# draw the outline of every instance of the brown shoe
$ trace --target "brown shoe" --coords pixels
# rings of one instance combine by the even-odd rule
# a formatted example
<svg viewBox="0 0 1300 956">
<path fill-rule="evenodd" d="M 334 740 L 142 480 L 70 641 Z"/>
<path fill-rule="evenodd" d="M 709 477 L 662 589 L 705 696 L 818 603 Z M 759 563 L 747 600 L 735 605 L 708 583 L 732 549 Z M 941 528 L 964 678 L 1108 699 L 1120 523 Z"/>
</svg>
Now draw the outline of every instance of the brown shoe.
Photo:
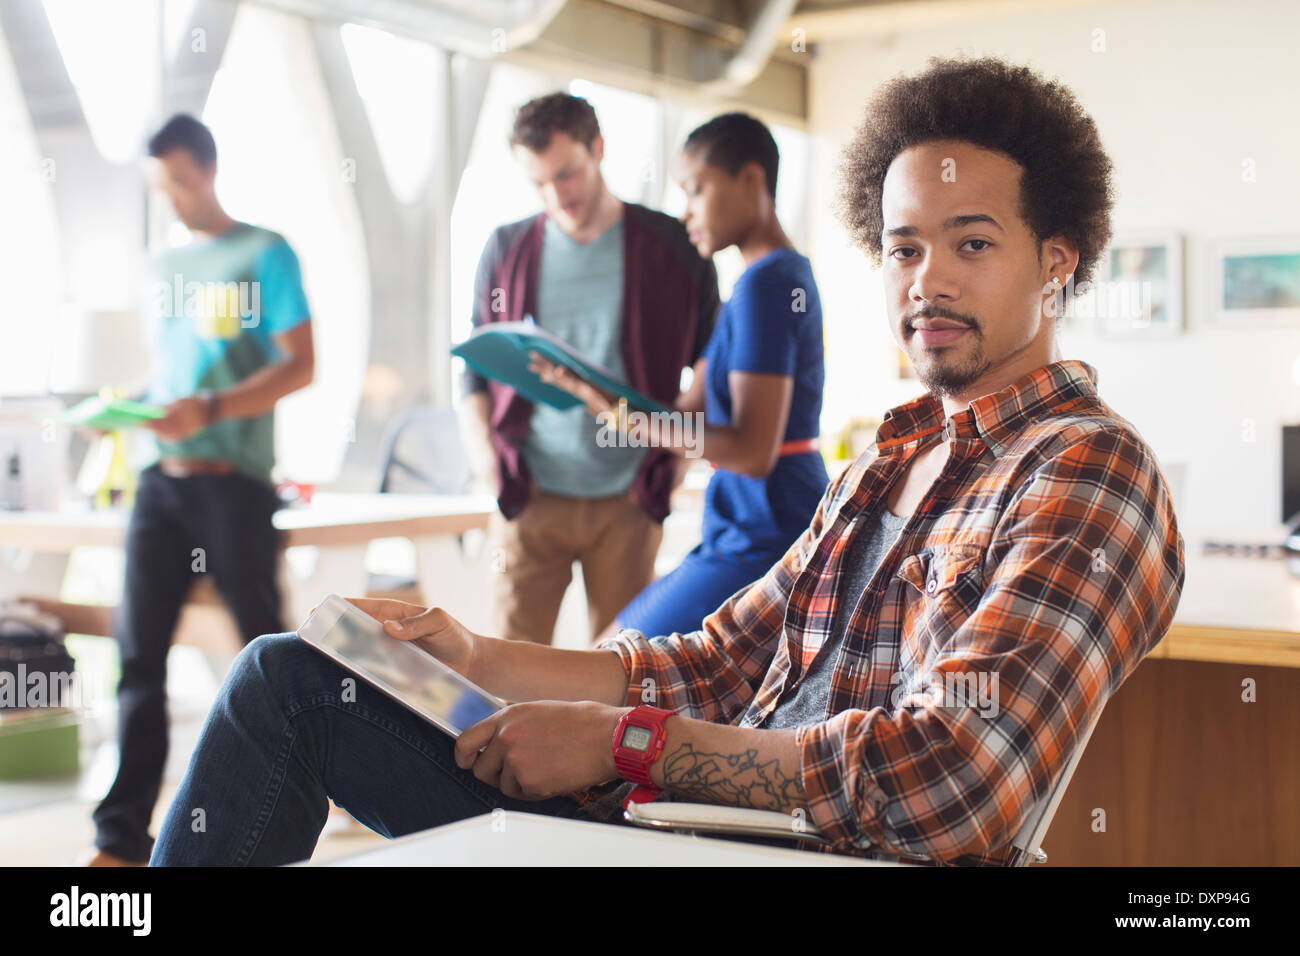
<svg viewBox="0 0 1300 956">
<path fill-rule="evenodd" d="M 84 852 L 78 857 L 75 865 L 82 867 L 145 867 L 148 863 L 128 861 L 110 854 L 97 848 L 93 848 Z"/>
</svg>

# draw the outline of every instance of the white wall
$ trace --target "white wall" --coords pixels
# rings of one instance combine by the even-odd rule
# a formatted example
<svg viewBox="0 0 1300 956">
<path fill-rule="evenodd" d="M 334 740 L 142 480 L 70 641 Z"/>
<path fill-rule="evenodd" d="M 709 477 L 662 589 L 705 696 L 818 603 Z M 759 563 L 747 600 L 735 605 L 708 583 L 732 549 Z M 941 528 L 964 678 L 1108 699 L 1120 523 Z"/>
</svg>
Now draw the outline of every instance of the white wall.
<svg viewBox="0 0 1300 956">
<path fill-rule="evenodd" d="M 858 38 L 823 44 L 813 65 L 810 108 L 814 138 L 811 251 L 826 313 L 827 387 L 824 426 L 829 431 L 853 414 L 880 415 L 887 408 L 919 393 L 916 382 L 899 382 L 893 372 L 894 343 L 885 321 L 880 283 L 863 255 L 850 248 L 830 209 L 836 193 L 835 165 L 870 93 L 898 72 L 916 73 L 930 55 L 995 54 L 1061 78 L 1094 116 L 1116 169 L 1115 233 L 1175 230 L 1185 234 L 1185 333 L 1173 340 L 1128 342 L 1079 333 L 1063 335 L 1062 353 L 1095 365 L 1102 397 L 1140 430 L 1165 466 L 1187 465 L 1180 515 L 1183 527 L 1259 528 L 1280 521 L 1280 423 L 1300 421 L 1300 382 L 1291 377 L 1300 352 L 1300 326 L 1228 330 L 1212 327 L 1209 245 L 1216 239 L 1300 234 L 1300 124 L 1295 123 L 1300 67 L 1294 43 L 1300 32 L 1300 5 L 1284 0 L 1153 0 L 1129 1 L 910 32 L 883 40 Z M 1242 160 L 1255 159 L 1257 181 L 1243 183 Z M 1106 52 L 1092 52 L 1096 28 L 1104 30 Z"/>
</svg>

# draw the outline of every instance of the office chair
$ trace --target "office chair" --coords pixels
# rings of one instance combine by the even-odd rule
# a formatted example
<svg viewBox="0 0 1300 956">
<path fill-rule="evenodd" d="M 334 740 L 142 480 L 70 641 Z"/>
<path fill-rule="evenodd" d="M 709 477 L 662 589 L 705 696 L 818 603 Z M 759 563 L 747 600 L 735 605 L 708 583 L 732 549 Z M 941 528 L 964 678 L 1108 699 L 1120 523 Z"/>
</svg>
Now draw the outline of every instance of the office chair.
<svg viewBox="0 0 1300 956">
<path fill-rule="evenodd" d="M 780 812 L 695 803 L 652 802 L 628 804 L 624 818 L 635 825 L 684 833 L 792 840 L 811 845 L 825 846 L 829 843 L 811 819 L 794 826 L 790 815 Z M 1011 841 L 1013 852 L 1006 866 L 1020 866 L 1048 861 L 1041 843 L 1104 709 L 1100 707 L 1085 729 L 1072 756 L 1047 794 L 1032 810 Z M 917 858 L 889 856 L 905 862 Z"/>
<path fill-rule="evenodd" d="M 458 418 L 454 409 L 422 406 L 407 411 L 390 423 L 381 442 L 381 478 L 378 491 L 384 493 L 461 494 L 466 492 L 472 479 L 470 463 L 462 443 Z"/>
</svg>

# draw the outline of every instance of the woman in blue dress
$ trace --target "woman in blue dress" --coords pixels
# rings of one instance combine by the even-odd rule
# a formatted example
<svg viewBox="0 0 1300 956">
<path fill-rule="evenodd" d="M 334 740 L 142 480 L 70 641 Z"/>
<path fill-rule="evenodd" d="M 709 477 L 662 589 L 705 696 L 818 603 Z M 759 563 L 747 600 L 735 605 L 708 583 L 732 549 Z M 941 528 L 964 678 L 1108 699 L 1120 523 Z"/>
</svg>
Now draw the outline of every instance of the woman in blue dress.
<svg viewBox="0 0 1300 956">
<path fill-rule="evenodd" d="M 692 632 L 733 594 L 766 573 L 808 526 L 829 479 L 817 445 L 824 378 L 822 313 L 809 260 L 794 249 L 775 215 L 775 188 L 779 154 L 771 133 L 760 121 L 743 113 L 719 115 L 692 131 L 676 158 L 674 175 L 688 198 L 683 222 L 695 247 L 706 257 L 735 244 L 747 266 L 721 310 L 712 337 L 694 369 L 692 385 L 676 399 L 677 427 L 616 413 L 611 397 L 568 371 L 534 355 L 533 367 L 544 379 L 573 393 L 607 423 L 639 419 L 627 428 L 627 440 L 668 448 L 685 458 L 701 456 L 716 467 L 705 494 L 702 542 L 670 573 L 651 583 L 618 615 L 610 631 L 631 627 L 649 636 Z M 682 422 L 696 419 L 703 412 L 703 432 L 683 432 Z"/>
</svg>

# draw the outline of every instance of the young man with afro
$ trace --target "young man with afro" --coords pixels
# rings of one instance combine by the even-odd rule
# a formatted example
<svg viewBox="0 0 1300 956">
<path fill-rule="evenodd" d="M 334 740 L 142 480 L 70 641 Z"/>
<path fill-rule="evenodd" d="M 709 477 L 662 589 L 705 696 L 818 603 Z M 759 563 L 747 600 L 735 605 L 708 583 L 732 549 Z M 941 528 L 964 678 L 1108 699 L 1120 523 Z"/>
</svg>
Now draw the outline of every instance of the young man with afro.
<svg viewBox="0 0 1300 956">
<path fill-rule="evenodd" d="M 919 75 L 894 79 L 873 96 L 844 160 L 843 217 L 852 235 L 883 268 L 887 318 L 928 392 L 887 412 L 872 447 L 830 484 L 806 532 L 765 576 L 729 598 L 691 634 L 644 635 L 628 629 L 597 650 L 565 650 L 472 634 L 440 609 L 358 601 L 395 637 L 415 639 L 477 683 L 513 703 L 452 740 L 376 692 L 340 701 L 343 670 L 291 635 L 265 636 L 246 649 L 231 672 L 164 827 L 153 863 L 266 864 L 308 858 L 324 821 L 329 796 L 379 833 L 396 836 L 499 808 L 618 822 L 625 792 L 778 811 L 817 824 L 835 851 L 954 864 L 1006 864 L 1015 832 L 1057 779 L 1091 720 L 1165 634 L 1185 580 L 1183 546 L 1164 476 L 1143 437 L 1098 396 L 1096 369 L 1060 355 L 1049 303 L 1058 287 L 1088 279 L 1109 236 L 1110 165 L 1092 120 L 1065 86 L 996 59 L 934 61 Z M 206 808 L 207 832 L 190 831 L 192 808 Z"/>
</svg>

